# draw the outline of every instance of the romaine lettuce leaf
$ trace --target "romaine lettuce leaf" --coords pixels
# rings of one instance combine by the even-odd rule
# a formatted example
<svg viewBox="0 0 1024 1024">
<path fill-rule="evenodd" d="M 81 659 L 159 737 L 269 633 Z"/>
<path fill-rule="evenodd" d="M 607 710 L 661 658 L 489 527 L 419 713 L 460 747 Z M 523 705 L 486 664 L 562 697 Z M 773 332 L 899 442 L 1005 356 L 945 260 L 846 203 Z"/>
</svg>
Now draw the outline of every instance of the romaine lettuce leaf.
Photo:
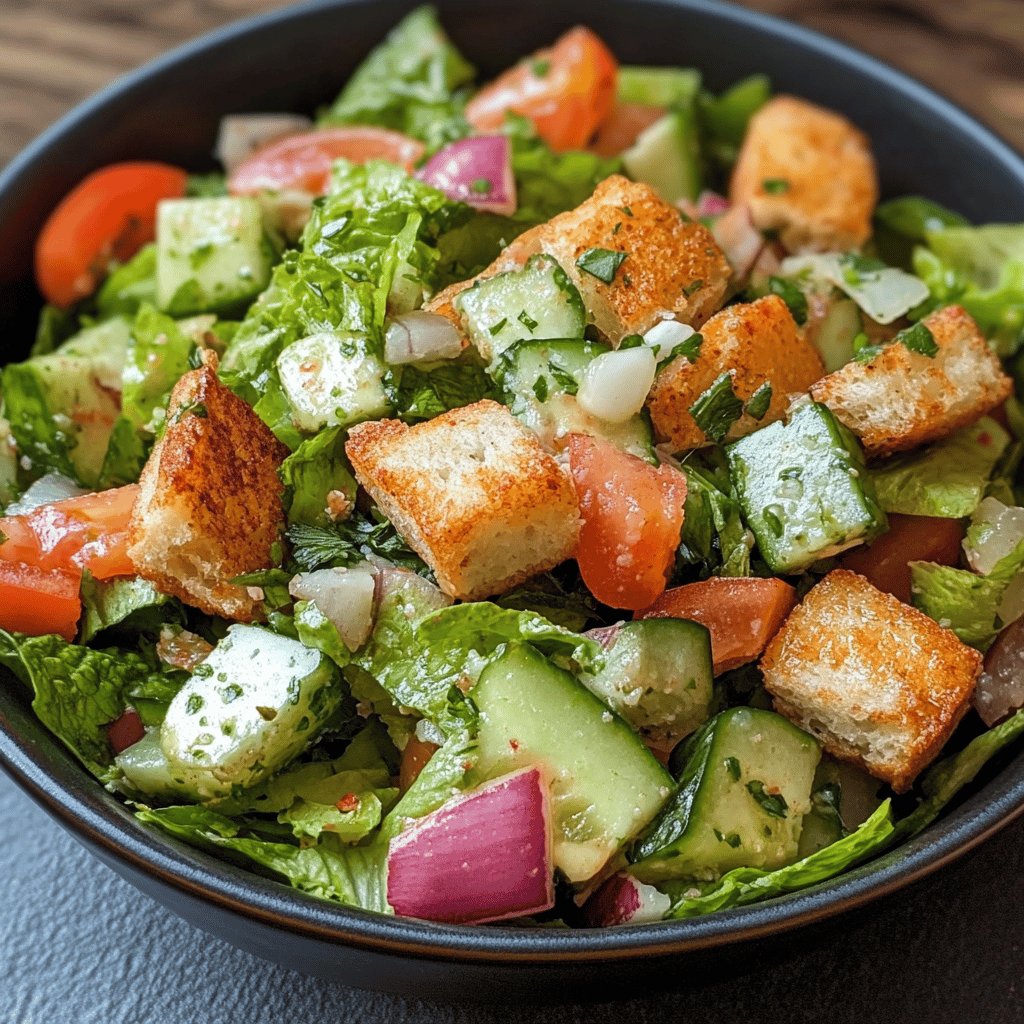
<svg viewBox="0 0 1024 1024">
<path fill-rule="evenodd" d="M 77 332 L 79 325 L 79 317 L 75 308 L 63 309 L 47 304 L 41 310 L 33 343 L 30 352 L 30 356 L 37 356 L 51 353 L 61 344 Z"/>
<path fill-rule="evenodd" d="M 915 606 L 941 625 L 952 630 L 965 643 L 982 651 L 987 650 L 997 633 L 996 614 L 1008 581 L 992 577 L 981 576 L 970 571 L 928 562 L 911 561 L 912 599 Z"/>
<path fill-rule="evenodd" d="M 341 427 L 332 427 L 306 440 L 282 463 L 279 473 L 285 488 L 284 502 L 290 524 L 298 523 L 313 526 L 329 526 L 333 521 L 328 514 L 327 506 L 328 494 L 333 491 L 341 492 L 350 504 L 354 504 L 357 487 L 345 454 L 344 446 L 346 434 Z"/>
<path fill-rule="evenodd" d="M 35 478 L 49 472 L 55 472 L 76 480 L 80 479 L 72 460 L 71 453 L 75 445 L 75 438 L 59 425 L 47 400 L 44 382 L 35 365 L 31 361 L 6 365 L 0 373 L 0 393 L 3 399 L 3 412 L 22 459 L 27 460 L 29 477 Z"/>
<path fill-rule="evenodd" d="M 911 195 L 893 199 L 879 204 L 875 212 L 875 231 L 873 242 L 881 258 L 891 265 L 910 268 L 914 245 L 925 241 L 928 233 L 948 227 L 968 226 L 968 222 L 963 217 L 924 197 Z"/>
<path fill-rule="evenodd" d="M 134 316 L 143 305 L 156 305 L 156 247 L 153 243 L 142 248 L 129 262 L 118 267 L 107 277 L 96 296 L 96 307 L 98 318 L 103 319 L 116 315 Z"/>
<path fill-rule="evenodd" d="M 179 603 L 173 598 L 161 592 L 149 581 L 134 577 L 117 577 L 107 580 L 97 580 L 87 572 L 83 576 L 81 590 L 83 606 L 79 642 L 85 644 L 107 630 L 115 630 L 120 634 L 126 633 L 156 635 L 164 623 L 184 624 L 184 613 Z"/>
<path fill-rule="evenodd" d="M 984 496 L 991 472 L 1010 442 L 1007 432 L 991 418 L 984 417 L 975 424 L 921 451 L 895 456 L 871 470 L 878 502 L 885 512 L 948 518 L 961 518 L 971 515 Z"/>
<path fill-rule="evenodd" d="M 432 149 L 467 133 L 468 128 L 462 115 L 465 99 L 464 87 L 473 81 L 475 71 L 447 38 L 432 7 L 425 6 L 417 9 L 400 22 L 354 73 L 336 100 L 320 117 L 321 124 L 370 124 L 394 129 L 423 140 Z"/>
<path fill-rule="evenodd" d="M 583 583 L 574 562 L 566 564 L 553 571 L 536 576 L 510 591 L 493 599 L 501 607 L 534 612 L 555 624 L 576 633 L 583 631 L 589 623 L 598 618 L 596 602 Z"/>
</svg>

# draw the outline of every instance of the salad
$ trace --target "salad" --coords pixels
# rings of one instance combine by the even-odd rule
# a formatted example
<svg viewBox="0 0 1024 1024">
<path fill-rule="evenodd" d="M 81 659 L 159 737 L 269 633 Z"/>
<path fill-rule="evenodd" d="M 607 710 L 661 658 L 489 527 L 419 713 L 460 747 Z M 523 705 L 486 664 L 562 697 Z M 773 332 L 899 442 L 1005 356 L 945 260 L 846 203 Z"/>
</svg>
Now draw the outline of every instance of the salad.
<svg viewBox="0 0 1024 1024">
<path fill-rule="evenodd" d="M 880 200 L 870 141 L 841 114 L 772 90 L 759 74 L 714 95 L 695 69 L 622 66 L 595 33 L 579 26 L 483 85 L 426 7 L 401 22 L 314 120 L 284 112 L 225 117 L 211 175 L 144 161 L 95 171 L 55 208 L 37 239 L 35 274 L 45 302 L 31 356 L 0 375 L 0 685 L 25 689 L 40 720 L 147 826 L 326 900 L 434 921 L 597 927 L 701 915 L 822 884 L 923 830 L 1024 727 L 1024 406 L 1024 225 L 975 225 L 921 196 Z"/>
</svg>

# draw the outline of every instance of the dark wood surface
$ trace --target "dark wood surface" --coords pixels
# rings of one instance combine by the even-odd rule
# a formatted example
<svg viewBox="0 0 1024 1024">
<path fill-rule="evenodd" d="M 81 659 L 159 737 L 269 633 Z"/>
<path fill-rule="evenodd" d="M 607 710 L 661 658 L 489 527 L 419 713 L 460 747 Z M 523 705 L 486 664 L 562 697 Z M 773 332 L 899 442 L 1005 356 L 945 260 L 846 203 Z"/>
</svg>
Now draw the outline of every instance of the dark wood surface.
<svg viewBox="0 0 1024 1024">
<path fill-rule="evenodd" d="M 276 0 L 0 0 L 0 167 L 28 141 L 83 98 L 116 77 L 174 45 L 234 19 L 284 5 Z M 852 43 L 900 67 L 950 96 L 1001 132 L 1020 149 L 1024 149 L 1024 0 L 744 0 L 746 5 L 778 14 Z"/>
</svg>

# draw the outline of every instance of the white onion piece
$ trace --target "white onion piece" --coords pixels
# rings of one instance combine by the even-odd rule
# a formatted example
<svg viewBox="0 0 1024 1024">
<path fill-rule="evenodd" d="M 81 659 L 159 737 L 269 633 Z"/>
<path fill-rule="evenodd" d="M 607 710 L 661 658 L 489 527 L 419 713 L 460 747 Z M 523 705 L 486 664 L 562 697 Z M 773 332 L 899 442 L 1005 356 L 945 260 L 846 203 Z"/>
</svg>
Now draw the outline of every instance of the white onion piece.
<svg viewBox="0 0 1024 1024">
<path fill-rule="evenodd" d="M 963 542 L 963 548 L 968 562 L 973 570 L 983 575 L 989 575 L 1001 560 L 1012 553 L 1024 538 L 1024 508 L 1006 505 L 994 497 L 986 497 L 971 516 L 971 525 Z"/>
<path fill-rule="evenodd" d="M 711 231 L 726 257 L 736 277 L 744 278 L 749 274 L 765 244 L 764 238 L 754 226 L 748 209 L 745 205 L 733 206 L 716 220 Z"/>
<path fill-rule="evenodd" d="M 807 272 L 814 278 L 835 286 L 852 298 L 869 317 L 881 325 L 890 324 L 927 299 L 930 293 L 927 286 L 920 279 L 897 268 L 887 267 L 876 270 L 865 270 L 844 265 L 844 253 L 824 253 L 788 257 L 781 263 L 781 272 L 785 277 Z"/>
<path fill-rule="evenodd" d="M 420 310 L 415 310 L 391 319 L 385 334 L 385 361 L 393 365 L 408 363 L 434 361 L 456 358 L 462 352 L 463 340 L 459 332 L 448 318 Z"/>
<path fill-rule="evenodd" d="M 284 135 L 307 131 L 312 128 L 312 120 L 301 115 L 286 113 L 228 114 L 221 119 L 214 155 L 221 163 L 226 173 L 230 173 L 260 147 L 273 140 Z"/>
<path fill-rule="evenodd" d="M 20 498 L 7 508 L 5 514 L 10 516 L 27 514 L 39 507 L 86 494 L 87 490 L 80 487 L 70 479 L 58 473 L 48 473 L 32 483 Z"/>
<path fill-rule="evenodd" d="M 659 363 L 669 357 L 673 349 L 693 336 L 696 332 L 690 325 L 674 320 L 662 320 L 647 331 L 643 336 L 645 343 L 652 347 Z"/>
<path fill-rule="evenodd" d="M 1024 705 L 1024 620 L 1018 618 L 1003 630 L 985 655 L 985 670 L 980 676 L 974 695 L 974 705 L 985 724 L 991 727 Z"/>
<path fill-rule="evenodd" d="M 297 575 L 289 582 L 289 592 L 295 598 L 314 602 L 322 614 L 336 627 L 343 642 L 349 650 L 356 651 L 368 639 L 373 623 L 376 574 L 368 563 L 349 568 L 330 568 Z"/>
<path fill-rule="evenodd" d="M 422 180 L 443 192 L 450 198 L 494 214 L 510 215 L 515 212 L 517 205 L 515 180 L 511 164 L 511 147 L 508 137 L 503 135 L 482 135 L 455 141 L 434 155 L 417 174 Z"/>
<path fill-rule="evenodd" d="M 1015 622 L 1024 615 L 1024 572 L 1021 572 L 1010 581 L 1003 593 L 997 612 L 1000 621 L 1005 625 Z"/>
<path fill-rule="evenodd" d="M 653 383 L 657 367 L 657 361 L 651 348 L 646 345 L 600 354 L 590 362 L 583 373 L 577 396 L 578 403 L 585 411 L 598 418 L 611 423 L 623 423 L 641 411 Z"/>
</svg>

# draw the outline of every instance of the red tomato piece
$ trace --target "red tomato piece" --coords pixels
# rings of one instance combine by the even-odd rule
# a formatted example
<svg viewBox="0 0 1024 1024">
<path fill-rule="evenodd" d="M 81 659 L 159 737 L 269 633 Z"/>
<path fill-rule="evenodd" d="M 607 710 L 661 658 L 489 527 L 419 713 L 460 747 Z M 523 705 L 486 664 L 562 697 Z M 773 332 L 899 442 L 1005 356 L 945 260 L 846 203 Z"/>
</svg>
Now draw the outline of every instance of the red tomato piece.
<svg viewBox="0 0 1024 1024">
<path fill-rule="evenodd" d="M 570 469 L 576 486 L 582 521 L 577 558 L 584 582 L 598 600 L 617 609 L 635 609 L 647 607 L 662 593 L 680 541 L 687 487 L 685 475 L 670 466 L 653 466 L 611 444 L 585 435 L 571 434 L 569 440 Z"/>
<path fill-rule="evenodd" d="M 36 242 L 35 271 L 38 286 L 47 301 L 57 306 L 66 307 L 94 292 L 114 259 L 123 263 L 154 237 L 157 205 L 160 199 L 184 196 L 188 174 L 182 169 L 161 163 L 127 162 L 108 166 L 89 175 L 64 198 L 47 220 Z"/>
<path fill-rule="evenodd" d="M 641 133 L 651 126 L 665 114 L 665 108 L 648 104 L 617 101 L 608 117 L 600 127 L 591 147 L 598 154 L 604 157 L 617 156 L 634 144 Z"/>
<path fill-rule="evenodd" d="M 908 604 L 912 603 L 910 562 L 920 560 L 946 565 L 956 565 L 959 559 L 963 530 L 960 520 L 897 514 L 889 514 L 889 530 L 868 545 L 855 548 L 841 558 L 840 565 L 867 578 L 874 586 Z"/>
<path fill-rule="evenodd" d="M 402 753 L 400 765 L 399 778 L 400 790 L 404 793 L 409 789 L 438 748 L 437 744 L 422 740 L 413 735 L 409 739 Z"/>
<path fill-rule="evenodd" d="M 241 163 L 229 177 L 229 192 L 238 195 L 251 195 L 266 191 L 296 190 L 316 195 L 323 195 L 329 187 L 332 162 L 342 157 L 359 164 L 375 159 L 386 160 L 411 170 L 424 154 L 425 148 L 421 142 L 396 131 L 370 126 L 354 126 L 316 130 L 279 138 L 262 147 Z"/>
<path fill-rule="evenodd" d="M 145 729 L 141 717 L 136 709 L 128 706 L 121 715 L 107 726 L 107 737 L 113 752 L 116 756 L 145 737 Z"/>
<path fill-rule="evenodd" d="M 618 64 L 602 40 L 587 28 L 575 27 L 560 37 L 550 49 L 541 50 L 509 69 L 475 95 L 467 104 L 466 119 L 480 133 L 501 129 L 506 112 L 515 112 L 531 120 L 539 136 L 554 150 L 561 151 L 584 147 L 611 112 L 615 97 Z"/>
<path fill-rule="evenodd" d="M 45 569 L 16 562 L 0 561 L 0 627 L 30 635 L 58 634 L 70 642 L 74 639 L 81 610 L 79 594 L 80 578 L 78 574 L 58 569 Z"/>
<path fill-rule="evenodd" d="M 668 590 L 649 607 L 637 613 L 636 618 L 667 617 L 687 619 L 701 623 L 708 628 L 711 640 L 715 675 L 736 668 L 758 658 L 796 604 L 796 592 L 792 586 L 779 579 L 713 577 L 706 580 Z"/>
</svg>

